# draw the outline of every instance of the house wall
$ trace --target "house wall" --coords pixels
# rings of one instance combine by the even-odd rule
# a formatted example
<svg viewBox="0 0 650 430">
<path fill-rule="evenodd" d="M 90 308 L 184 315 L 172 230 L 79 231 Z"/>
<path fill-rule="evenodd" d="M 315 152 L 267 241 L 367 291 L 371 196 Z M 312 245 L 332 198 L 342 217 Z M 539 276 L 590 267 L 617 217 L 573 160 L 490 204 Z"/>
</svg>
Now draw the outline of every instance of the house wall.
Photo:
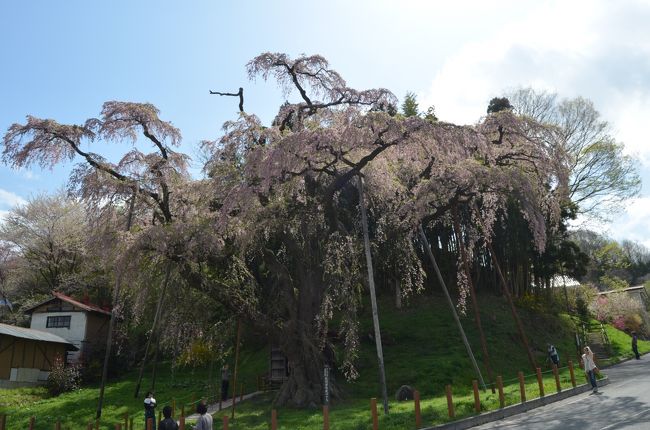
<svg viewBox="0 0 650 430">
<path fill-rule="evenodd" d="M 66 350 L 66 346 L 62 344 L 20 338 L 4 335 L 0 335 L 0 380 L 8 380 L 21 383 L 35 383 L 45 380 L 56 357 L 61 357 L 65 356 Z"/>
<path fill-rule="evenodd" d="M 86 312 L 75 310 L 71 307 L 70 311 L 59 311 L 49 312 L 45 311 L 39 312 L 35 311 L 32 315 L 30 328 L 55 334 L 67 340 L 78 348 L 80 351 L 69 351 L 67 357 L 68 363 L 74 363 L 78 362 L 86 335 L 86 329 L 87 317 Z M 70 324 L 70 328 L 47 328 L 47 316 L 71 316 Z"/>
<path fill-rule="evenodd" d="M 86 336 L 83 344 L 82 355 L 87 357 L 95 351 L 105 347 L 108 331 L 110 318 L 105 315 L 97 313 L 86 313 Z"/>
</svg>

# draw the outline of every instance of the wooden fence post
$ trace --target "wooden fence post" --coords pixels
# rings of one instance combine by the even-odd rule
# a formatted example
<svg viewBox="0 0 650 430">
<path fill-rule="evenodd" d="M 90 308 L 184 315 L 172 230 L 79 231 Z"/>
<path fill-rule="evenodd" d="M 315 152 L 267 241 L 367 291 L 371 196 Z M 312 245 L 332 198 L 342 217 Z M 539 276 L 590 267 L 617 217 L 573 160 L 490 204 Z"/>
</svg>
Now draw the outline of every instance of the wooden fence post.
<svg viewBox="0 0 650 430">
<path fill-rule="evenodd" d="M 271 430 L 277 430 L 277 413 L 276 409 L 272 409 L 271 414 Z"/>
<path fill-rule="evenodd" d="M 536 368 L 536 372 L 538 383 L 540 395 L 540 397 L 544 397 L 545 393 L 544 392 L 544 386 L 542 377 L 541 368 L 537 367 L 539 368 Z"/>
<path fill-rule="evenodd" d="M 478 386 L 478 381 L 473 379 L 472 383 L 474 396 L 474 403 L 475 411 L 476 413 L 480 413 L 481 409 L 480 398 Z"/>
<path fill-rule="evenodd" d="M 524 377 L 523 372 L 519 371 L 518 376 L 520 387 L 521 404 L 522 402 L 523 404 L 526 400 L 526 393 Z"/>
<path fill-rule="evenodd" d="M 378 424 L 377 403 L 377 399 L 375 398 L 371 398 L 371 414 L 373 426 L 373 430 L 378 430 Z"/>
<path fill-rule="evenodd" d="M 570 375 L 572 386 L 575 388 L 577 386 L 575 378 L 574 370 L 573 366 L 573 362 L 570 360 L 569 359 L 568 364 Z"/>
<path fill-rule="evenodd" d="M 185 417 L 183 416 L 182 415 L 179 419 L 179 430 L 185 430 Z"/>
<path fill-rule="evenodd" d="M 223 417 L 223 430 L 228 430 L 228 417 L 229 416 L 225 415 Z"/>
<path fill-rule="evenodd" d="M 415 421 L 416 429 L 418 429 L 422 427 L 421 411 L 420 406 L 420 394 L 418 390 L 414 390 L 414 399 L 415 417 Z"/>
<path fill-rule="evenodd" d="M 330 430 L 329 419 L 329 406 L 327 405 L 323 405 L 323 430 Z"/>
<path fill-rule="evenodd" d="M 33 415 L 31 418 L 30 416 L 29 429 L 30 430 L 34 430 L 35 418 Z"/>
<path fill-rule="evenodd" d="M 500 408 L 504 408 L 505 406 L 505 399 L 504 395 L 503 386 L 502 376 L 498 375 L 496 379 L 499 396 L 499 400 Z"/>
<path fill-rule="evenodd" d="M 455 414 L 451 388 L 451 385 L 446 385 L 445 389 L 446 393 L 448 409 L 448 414 L 450 418 L 454 418 Z"/>
<path fill-rule="evenodd" d="M 553 364 L 553 371 L 555 379 L 557 392 L 560 393 L 561 391 L 561 386 L 558 369 L 556 364 Z"/>
</svg>

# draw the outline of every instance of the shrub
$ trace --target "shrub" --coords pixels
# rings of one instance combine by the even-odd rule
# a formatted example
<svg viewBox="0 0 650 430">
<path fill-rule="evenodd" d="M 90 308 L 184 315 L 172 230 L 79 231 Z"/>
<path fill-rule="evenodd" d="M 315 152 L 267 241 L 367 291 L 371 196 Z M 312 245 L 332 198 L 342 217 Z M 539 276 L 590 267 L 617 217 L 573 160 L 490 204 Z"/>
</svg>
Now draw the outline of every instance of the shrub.
<svg viewBox="0 0 650 430">
<path fill-rule="evenodd" d="M 47 388 L 50 394 L 54 396 L 57 396 L 62 393 L 72 391 L 80 388 L 81 374 L 78 368 L 74 365 L 66 367 L 63 360 L 59 355 L 55 359 L 47 381 Z"/>
</svg>

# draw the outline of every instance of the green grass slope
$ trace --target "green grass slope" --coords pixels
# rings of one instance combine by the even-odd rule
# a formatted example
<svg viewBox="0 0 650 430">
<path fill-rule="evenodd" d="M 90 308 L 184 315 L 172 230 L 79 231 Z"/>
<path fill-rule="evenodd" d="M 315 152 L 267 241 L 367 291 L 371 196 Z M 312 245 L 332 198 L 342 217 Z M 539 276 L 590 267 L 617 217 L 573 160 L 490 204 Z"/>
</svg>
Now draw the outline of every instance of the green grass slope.
<svg viewBox="0 0 650 430">
<path fill-rule="evenodd" d="M 444 387 L 448 384 L 452 386 L 457 417 L 473 414 L 474 403 L 470 383 L 477 378 L 448 307 L 441 295 L 415 297 L 411 306 L 398 310 L 388 301 L 380 301 L 379 310 L 391 413 L 380 417 L 380 428 L 388 430 L 414 427 L 413 402 L 394 402 L 394 393 L 400 385 L 410 385 L 421 392 L 424 425 L 448 421 Z M 63 429 L 81 429 L 94 418 L 98 390 L 95 386 L 49 399 L 43 388 L 0 390 L 0 414 L 8 414 L 8 429 L 26 429 L 30 416 L 36 416 L 36 430 L 52 429 L 57 418 L 61 420 Z M 521 343 L 511 314 L 504 298 L 492 296 L 480 296 L 481 317 L 495 376 L 500 374 L 504 379 L 506 404 L 519 402 L 518 370 L 526 374 L 528 398 L 538 397 L 539 393 L 536 380 Z M 369 399 L 376 396 L 381 414 L 381 394 L 370 310 L 365 306 L 360 315 L 361 350 L 358 362 L 359 380 L 346 383 L 340 374 L 334 375 L 347 394 L 346 399 L 332 402 L 330 420 L 333 428 L 339 430 L 368 429 L 370 424 Z M 573 327 L 568 316 L 550 316 L 519 308 L 519 313 L 539 366 L 545 371 L 545 391 L 555 391 L 555 383 L 546 359 L 546 343 L 554 343 L 560 353 L 562 367 L 571 359 L 575 362 L 577 383 L 584 383 L 584 375 L 577 365 Z M 218 370 L 214 368 L 210 384 L 209 369 L 179 370 L 172 382 L 169 366 L 161 366 L 155 394 L 159 405 L 176 403 L 178 412 L 184 403 L 189 411 L 191 401 L 204 397 L 214 398 L 218 389 Z M 143 425 L 142 396 L 134 399 L 135 371 L 119 381 L 111 382 L 107 388 L 101 428 L 110 429 L 128 413 L 139 427 Z M 266 372 L 268 365 L 268 346 L 249 335 L 242 351 L 240 377 L 246 392 L 255 391 L 257 375 Z M 230 423 L 230 429 L 268 430 L 273 394 L 269 393 L 238 406 L 237 420 Z M 321 410 L 297 410 L 285 408 L 278 411 L 279 428 L 295 430 L 323 428 Z M 484 378 L 488 381 L 472 310 L 468 309 L 467 315 L 460 318 Z M 607 326 L 616 360 L 631 357 L 630 336 Z M 481 394 L 481 410 L 495 409 L 499 405 L 498 395 L 488 390 Z M 561 373 L 562 387 L 570 387 L 569 372 L 565 369 Z M 650 352 L 650 342 L 639 341 L 641 352 Z M 147 388 L 149 382 L 145 379 L 142 386 Z"/>
</svg>

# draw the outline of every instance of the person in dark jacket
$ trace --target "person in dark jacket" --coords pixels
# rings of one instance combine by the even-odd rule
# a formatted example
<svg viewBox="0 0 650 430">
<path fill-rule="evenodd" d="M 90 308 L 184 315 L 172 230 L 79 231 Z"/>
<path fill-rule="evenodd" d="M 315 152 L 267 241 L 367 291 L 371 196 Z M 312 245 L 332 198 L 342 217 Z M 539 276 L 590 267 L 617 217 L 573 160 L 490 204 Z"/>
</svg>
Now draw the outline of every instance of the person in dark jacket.
<svg viewBox="0 0 650 430">
<path fill-rule="evenodd" d="M 228 364 L 224 364 L 221 371 L 221 397 L 222 401 L 223 401 L 227 400 L 228 396 L 229 383 L 230 373 L 228 366 Z"/>
<path fill-rule="evenodd" d="M 638 337 L 636 332 L 634 331 L 630 334 L 632 334 L 632 349 L 634 353 L 637 360 L 641 359 L 640 358 L 640 355 L 638 350 L 638 346 L 637 341 L 638 343 Z"/>
<path fill-rule="evenodd" d="M 163 412 L 164 419 L 160 421 L 158 428 L 160 430 L 179 430 L 179 427 L 176 421 L 171 418 L 172 410 L 171 406 L 168 405 L 163 408 L 162 414 Z"/>
</svg>

